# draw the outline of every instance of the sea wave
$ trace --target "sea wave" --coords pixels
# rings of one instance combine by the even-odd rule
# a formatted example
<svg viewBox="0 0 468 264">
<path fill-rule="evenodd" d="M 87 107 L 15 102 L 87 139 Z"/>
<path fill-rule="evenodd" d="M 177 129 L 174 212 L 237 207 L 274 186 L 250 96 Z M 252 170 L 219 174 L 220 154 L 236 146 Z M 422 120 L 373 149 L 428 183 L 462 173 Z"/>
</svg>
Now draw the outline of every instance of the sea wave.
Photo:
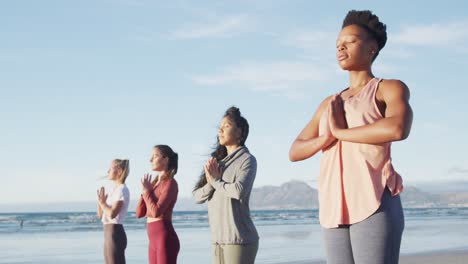
<svg viewBox="0 0 468 264">
<path fill-rule="evenodd" d="M 74 212 L 70 213 L 20 213 L 0 214 L 0 233 L 24 232 L 29 233 L 52 232 L 74 232 L 102 230 L 102 224 L 97 217 L 95 212 Z M 318 224 L 318 210 L 271 210 L 269 211 L 252 211 L 251 216 L 256 225 L 262 226 L 269 225 L 279 225 Z M 468 219 L 468 208 L 413 208 L 409 209 L 405 209 L 405 218 L 410 221 L 439 218 L 460 219 Z M 173 222 L 175 227 L 179 229 L 190 228 L 208 227 L 208 214 L 206 211 L 184 212 L 177 211 L 173 215 Z M 134 230 L 146 228 L 146 222 L 144 218 L 137 219 L 134 212 L 129 212 L 124 223 L 126 229 Z"/>
</svg>

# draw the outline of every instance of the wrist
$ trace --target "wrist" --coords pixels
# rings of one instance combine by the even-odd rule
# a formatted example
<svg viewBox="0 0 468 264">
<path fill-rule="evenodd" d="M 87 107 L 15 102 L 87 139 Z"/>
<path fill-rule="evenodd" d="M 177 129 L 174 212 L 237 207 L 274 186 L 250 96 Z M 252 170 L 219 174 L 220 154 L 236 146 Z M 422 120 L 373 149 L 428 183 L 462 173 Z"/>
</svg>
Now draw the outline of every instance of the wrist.
<svg viewBox="0 0 468 264">
<path fill-rule="evenodd" d="M 341 140 L 342 140 L 343 134 L 345 130 L 346 129 L 338 128 L 340 129 L 336 129 L 334 135 L 335 138 Z"/>
</svg>

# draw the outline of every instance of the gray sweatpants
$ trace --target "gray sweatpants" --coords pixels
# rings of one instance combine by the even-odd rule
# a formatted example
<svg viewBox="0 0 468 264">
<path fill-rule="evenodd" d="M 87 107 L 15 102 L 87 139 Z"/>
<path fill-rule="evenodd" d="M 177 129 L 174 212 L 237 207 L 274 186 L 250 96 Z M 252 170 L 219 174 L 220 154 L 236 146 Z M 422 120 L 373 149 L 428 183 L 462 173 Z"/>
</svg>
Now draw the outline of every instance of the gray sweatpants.
<svg viewBox="0 0 468 264">
<path fill-rule="evenodd" d="M 401 202 L 399 195 L 392 197 L 388 189 L 385 189 L 379 209 L 370 217 L 356 224 L 341 226 L 337 228 L 323 228 L 324 239 L 327 258 L 327 264 L 398 264 L 401 239 L 404 227 L 404 217 Z"/>
<path fill-rule="evenodd" d="M 244 245 L 230 244 L 225 245 L 215 244 L 212 245 L 213 257 L 213 264 L 254 264 L 259 245 L 259 241 L 253 243 Z"/>
</svg>

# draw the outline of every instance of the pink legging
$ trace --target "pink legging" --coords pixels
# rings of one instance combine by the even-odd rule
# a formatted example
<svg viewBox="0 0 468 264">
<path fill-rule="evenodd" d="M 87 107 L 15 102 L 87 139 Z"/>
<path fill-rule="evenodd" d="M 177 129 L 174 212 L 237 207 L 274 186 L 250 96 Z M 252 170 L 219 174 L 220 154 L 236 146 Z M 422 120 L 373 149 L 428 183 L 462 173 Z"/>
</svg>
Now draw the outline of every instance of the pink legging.
<svg viewBox="0 0 468 264">
<path fill-rule="evenodd" d="M 148 222 L 147 227 L 149 242 L 148 255 L 149 253 L 149 264 L 176 264 L 177 260 L 177 256 L 180 249 L 180 245 L 178 237 L 170 221 L 159 221 L 155 222 L 149 223 Z"/>
</svg>

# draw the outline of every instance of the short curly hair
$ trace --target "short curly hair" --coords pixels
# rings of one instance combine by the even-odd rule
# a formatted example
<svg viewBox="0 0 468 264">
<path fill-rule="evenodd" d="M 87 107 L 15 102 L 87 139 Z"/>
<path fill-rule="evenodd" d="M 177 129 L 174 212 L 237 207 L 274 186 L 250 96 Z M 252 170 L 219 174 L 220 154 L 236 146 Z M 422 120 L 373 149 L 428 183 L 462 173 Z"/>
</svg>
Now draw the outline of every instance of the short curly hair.
<svg viewBox="0 0 468 264">
<path fill-rule="evenodd" d="M 350 10 L 347 14 L 343 21 L 342 29 L 347 26 L 352 25 L 356 25 L 366 30 L 373 39 L 376 40 L 378 46 L 378 50 L 375 55 L 374 59 L 376 58 L 380 50 L 385 46 L 387 39 L 386 25 L 380 21 L 378 17 L 369 10 L 364 10 L 360 11 L 356 10 Z"/>
</svg>

